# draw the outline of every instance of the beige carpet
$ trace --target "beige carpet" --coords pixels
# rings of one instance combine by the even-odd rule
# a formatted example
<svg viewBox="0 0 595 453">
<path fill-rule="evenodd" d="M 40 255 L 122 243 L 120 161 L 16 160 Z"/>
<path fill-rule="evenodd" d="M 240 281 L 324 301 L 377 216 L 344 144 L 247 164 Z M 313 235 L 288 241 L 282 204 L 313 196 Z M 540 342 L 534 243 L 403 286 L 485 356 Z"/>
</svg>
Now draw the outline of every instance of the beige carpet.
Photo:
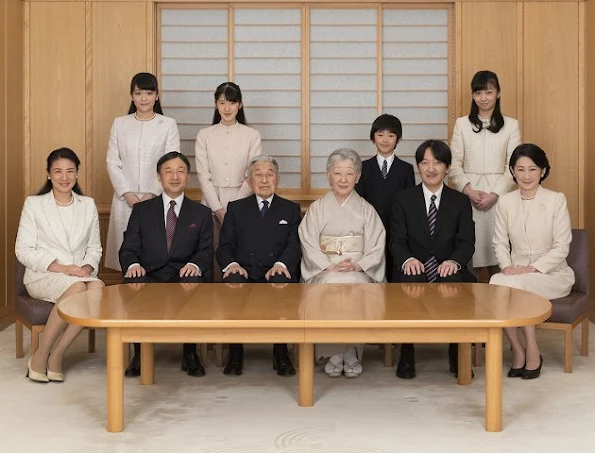
<svg viewBox="0 0 595 453">
<path fill-rule="evenodd" d="M 125 380 L 125 432 L 117 434 L 106 433 L 105 334 L 98 331 L 98 354 L 85 353 L 86 334 L 81 335 L 67 355 L 65 384 L 35 384 L 25 378 L 26 359 L 14 359 L 14 325 L 0 333 L 0 452 L 88 453 L 95 452 L 304 453 L 511 452 L 550 452 L 591 451 L 595 435 L 595 354 L 588 358 L 575 356 L 574 374 L 562 373 L 562 336 L 556 332 L 538 332 L 545 362 L 542 377 L 533 381 L 504 378 L 504 431 L 499 433 L 484 432 L 484 368 L 476 368 L 473 386 L 458 386 L 447 370 L 446 345 L 421 345 L 417 351 L 417 378 L 408 382 L 395 378 L 393 369 L 383 368 L 380 351 L 371 345 L 367 347 L 363 375 L 358 379 L 329 379 L 317 368 L 314 408 L 299 408 L 296 402 L 297 378 L 281 378 L 272 373 L 268 348 L 260 345 L 248 346 L 245 373 L 242 377 L 226 377 L 212 363 L 205 378 L 191 378 L 179 370 L 179 345 L 160 345 L 157 349 L 156 386 L 139 386 L 137 379 Z M 510 361 L 506 352 L 505 369 Z M 594 337 L 590 345 L 595 352 Z"/>
</svg>

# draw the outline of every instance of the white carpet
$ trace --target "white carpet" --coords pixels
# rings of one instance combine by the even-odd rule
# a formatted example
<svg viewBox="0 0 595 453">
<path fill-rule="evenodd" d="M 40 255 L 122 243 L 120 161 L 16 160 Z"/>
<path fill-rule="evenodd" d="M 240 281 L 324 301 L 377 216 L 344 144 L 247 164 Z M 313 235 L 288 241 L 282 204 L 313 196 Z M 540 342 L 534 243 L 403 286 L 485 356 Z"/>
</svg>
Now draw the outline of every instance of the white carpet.
<svg viewBox="0 0 595 453">
<path fill-rule="evenodd" d="M 26 359 L 16 360 L 14 354 L 14 325 L 0 333 L 0 452 L 86 453 L 97 452 L 302 453 L 500 452 L 504 451 L 543 452 L 593 451 L 595 436 L 595 354 L 587 358 L 575 355 L 574 374 L 562 372 L 563 353 L 562 334 L 558 332 L 538 331 L 544 359 L 543 376 L 533 381 L 504 378 L 504 431 L 499 433 L 484 432 L 484 368 L 476 368 L 473 386 L 459 386 L 448 372 L 447 345 L 421 345 L 417 347 L 417 378 L 410 381 L 396 379 L 393 368 L 383 368 L 380 350 L 373 346 L 367 346 L 363 375 L 357 379 L 328 379 L 319 368 L 315 378 L 315 407 L 301 409 L 297 404 L 297 378 L 280 378 L 271 370 L 270 347 L 255 345 L 247 347 L 244 376 L 227 377 L 211 362 L 205 378 L 192 378 L 179 370 L 180 345 L 158 345 L 156 359 L 156 386 L 140 386 L 137 379 L 125 379 L 125 432 L 116 434 L 106 433 L 105 332 L 98 332 L 98 353 L 85 353 L 86 333 L 82 334 L 67 354 L 65 384 L 35 384 L 25 378 Z M 504 367 L 506 373 L 510 358 L 507 350 Z M 591 349 L 595 352 L 595 340 L 592 336 Z"/>
</svg>

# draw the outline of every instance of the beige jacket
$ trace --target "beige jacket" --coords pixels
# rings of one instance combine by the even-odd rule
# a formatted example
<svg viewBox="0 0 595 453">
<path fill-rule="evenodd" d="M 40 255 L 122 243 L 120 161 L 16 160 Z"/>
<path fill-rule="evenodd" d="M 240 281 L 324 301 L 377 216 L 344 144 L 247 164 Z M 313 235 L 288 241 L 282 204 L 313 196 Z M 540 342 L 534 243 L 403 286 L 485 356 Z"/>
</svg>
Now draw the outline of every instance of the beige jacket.
<svg viewBox="0 0 595 453">
<path fill-rule="evenodd" d="M 195 148 L 195 159 L 198 181 L 203 194 L 203 203 L 214 211 L 225 208 L 228 202 L 237 199 L 243 198 L 251 194 L 251 190 L 245 180 L 247 165 L 253 157 L 262 153 L 261 137 L 257 130 L 240 123 L 230 126 L 225 126 L 219 123 L 204 129 L 200 130 L 197 136 Z"/>
</svg>

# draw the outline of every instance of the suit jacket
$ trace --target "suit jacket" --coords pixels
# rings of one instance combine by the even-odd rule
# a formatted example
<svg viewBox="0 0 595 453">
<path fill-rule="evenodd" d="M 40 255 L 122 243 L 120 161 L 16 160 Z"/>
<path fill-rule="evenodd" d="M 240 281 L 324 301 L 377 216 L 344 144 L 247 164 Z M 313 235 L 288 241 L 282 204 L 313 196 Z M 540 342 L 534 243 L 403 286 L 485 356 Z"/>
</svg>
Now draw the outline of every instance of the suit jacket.
<svg viewBox="0 0 595 453">
<path fill-rule="evenodd" d="M 391 218 L 391 237 L 390 248 L 394 261 L 394 275 L 400 272 L 403 264 L 409 257 L 414 257 L 423 263 L 434 255 L 440 263 L 446 260 L 453 260 L 460 264 L 463 272 L 468 272 L 467 265 L 474 253 L 475 231 L 470 200 L 467 196 L 444 185 L 438 210 L 435 234 L 432 238 L 430 234 L 426 208 L 422 185 L 420 184 L 399 193 L 396 197 Z M 471 281 L 475 281 L 470 273 Z"/>
<path fill-rule="evenodd" d="M 149 273 L 153 273 L 166 281 L 178 274 L 180 269 L 189 262 L 195 264 L 200 268 L 203 277 L 207 282 L 212 270 L 213 252 L 213 224 L 211 210 L 200 204 L 184 196 L 170 250 L 168 254 L 166 238 L 163 200 L 162 195 L 134 205 L 122 245 L 119 251 L 120 264 L 124 273 L 132 263 L 139 263 Z"/>
<path fill-rule="evenodd" d="M 94 200 L 90 197 L 82 196 L 73 193 L 73 219 L 72 228 L 69 235 L 65 231 L 53 196 L 51 192 L 47 194 L 27 197 L 23 207 L 15 247 L 16 258 L 26 267 L 23 281 L 25 285 L 48 275 L 47 267 L 54 261 L 63 264 L 74 264 L 78 266 L 90 265 L 93 269 L 92 275 L 96 277 L 102 252 L 100 236 L 98 215 Z"/>
<path fill-rule="evenodd" d="M 356 190 L 358 194 L 371 204 L 377 211 L 388 233 L 390 225 L 390 218 L 392 207 L 396 195 L 399 191 L 415 186 L 414 170 L 412 165 L 400 159 L 395 156 L 394 160 L 391 166 L 386 179 L 383 178 L 376 156 L 362 162 L 362 174 L 356 186 Z"/>
<path fill-rule="evenodd" d="M 570 245 L 572 239 L 571 222 L 564 194 L 539 187 L 534 200 L 527 202 L 522 201 L 518 190 L 502 196 L 496 206 L 496 212 L 495 233 L 493 239 L 493 244 L 498 264 L 501 269 L 511 265 L 533 266 L 543 274 L 548 274 L 557 270 L 569 269 L 566 259 L 569 253 Z M 530 209 L 530 214 L 526 216 L 526 225 L 523 208 Z"/>
<path fill-rule="evenodd" d="M 297 281 L 301 254 L 298 232 L 298 228 L 301 218 L 299 205 L 275 194 L 266 216 L 262 218 L 255 194 L 229 203 L 220 235 L 220 242 L 217 252 L 217 260 L 223 270 L 232 262 L 236 262 L 246 269 L 251 280 L 259 280 L 263 279 L 267 271 L 278 261 L 285 264 L 293 280 Z"/>
</svg>

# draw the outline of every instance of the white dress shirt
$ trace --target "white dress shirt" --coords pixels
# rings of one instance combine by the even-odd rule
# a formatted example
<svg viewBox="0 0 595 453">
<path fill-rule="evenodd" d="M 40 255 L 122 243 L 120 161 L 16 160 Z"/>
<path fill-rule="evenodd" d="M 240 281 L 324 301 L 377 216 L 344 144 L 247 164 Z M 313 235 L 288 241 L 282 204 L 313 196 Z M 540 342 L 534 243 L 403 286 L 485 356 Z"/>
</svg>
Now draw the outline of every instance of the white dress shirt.
<svg viewBox="0 0 595 453">
<path fill-rule="evenodd" d="M 382 167 L 385 160 L 387 163 L 387 175 L 389 171 L 390 173 L 390 169 L 394 161 L 395 157 L 394 153 L 389 156 L 389 157 L 385 159 L 384 157 L 379 154 L 377 154 L 377 162 L 381 171 L 382 171 Z"/>
</svg>

